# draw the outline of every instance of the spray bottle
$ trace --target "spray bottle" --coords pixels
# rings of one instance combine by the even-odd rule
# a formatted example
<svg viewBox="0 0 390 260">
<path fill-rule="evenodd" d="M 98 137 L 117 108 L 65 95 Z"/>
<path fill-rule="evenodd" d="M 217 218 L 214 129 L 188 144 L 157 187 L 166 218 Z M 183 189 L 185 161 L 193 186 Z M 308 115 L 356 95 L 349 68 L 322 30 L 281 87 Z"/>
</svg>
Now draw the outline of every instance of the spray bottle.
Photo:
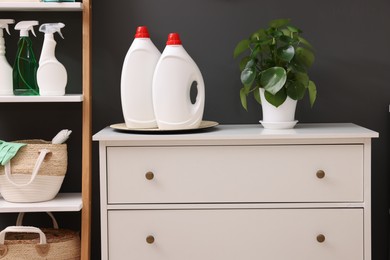
<svg viewBox="0 0 390 260">
<path fill-rule="evenodd" d="M 60 29 L 66 26 L 62 23 L 47 23 L 40 26 L 39 31 L 45 33 L 44 41 L 40 58 L 39 63 L 39 67 L 37 73 L 37 80 L 39 88 L 40 95 L 45 96 L 64 95 L 67 82 L 67 72 L 64 66 L 56 59 L 55 54 L 56 42 L 54 38 L 54 33 L 58 32 L 57 33 L 64 39 Z"/>
<path fill-rule="evenodd" d="M 13 95 L 12 74 L 12 69 L 7 60 L 5 56 L 5 41 L 3 35 L 3 30 L 4 28 L 9 35 L 9 31 L 8 24 L 13 24 L 15 21 L 12 19 L 0 19 L 0 95 Z"/>
<path fill-rule="evenodd" d="M 32 42 L 29 36 L 30 29 L 35 37 L 36 36 L 34 31 L 33 26 L 38 25 L 38 21 L 22 21 L 17 23 L 14 30 L 20 30 L 20 38 L 18 42 L 18 47 L 14 65 L 13 68 L 13 90 L 15 95 L 39 95 L 39 91 L 37 83 L 36 76 L 38 66 L 32 46 Z"/>
</svg>

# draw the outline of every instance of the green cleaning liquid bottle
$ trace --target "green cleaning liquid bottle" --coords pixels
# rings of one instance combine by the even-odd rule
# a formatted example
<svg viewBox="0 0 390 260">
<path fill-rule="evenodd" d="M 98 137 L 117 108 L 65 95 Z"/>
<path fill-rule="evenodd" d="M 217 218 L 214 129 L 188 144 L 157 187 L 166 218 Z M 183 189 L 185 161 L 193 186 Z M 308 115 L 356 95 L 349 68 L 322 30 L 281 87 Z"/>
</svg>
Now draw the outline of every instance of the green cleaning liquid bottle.
<svg viewBox="0 0 390 260">
<path fill-rule="evenodd" d="M 15 25 L 15 30 L 20 30 L 20 38 L 18 42 L 18 47 L 16 56 L 13 68 L 13 89 L 14 95 L 26 95 L 30 96 L 35 95 L 39 95 L 39 91 L 37 83 L 37 75 L 38 63 L 35 57 L 32 46 L 32 42 L 29 36 L 30 29 L 35 37 L 36 36 L 34 31 L 33 26 L 38 25 L 38 21 L 22 21 Z"/>
</svg>

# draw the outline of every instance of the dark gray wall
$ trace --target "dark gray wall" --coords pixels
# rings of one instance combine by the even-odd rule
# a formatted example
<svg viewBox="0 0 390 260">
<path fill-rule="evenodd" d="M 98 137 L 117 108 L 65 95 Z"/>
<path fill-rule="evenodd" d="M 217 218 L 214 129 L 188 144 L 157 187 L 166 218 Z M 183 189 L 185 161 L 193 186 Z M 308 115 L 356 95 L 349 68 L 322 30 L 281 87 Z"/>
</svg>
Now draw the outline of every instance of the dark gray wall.
<svg viewBox="0 0 390 260">
<path fill-rule="evenodd" d="M 294 24 L 304 30 L 304 36 L 315 46 L 316 60 L 310 75 L 317 84 L 318 90 L 318 101 L 311 110 L 307 99 L 298 104 L 297 119 L 301 122 L 352 122 L 380 132 L 380 138 L 373 141 L 372 164 L 372 180 L 373 260 L 387 259 L 388 237 L 388 151 L 390 88 L 390 28 L 390 2 L 386 0 L 346 0 L 342 1 L 278 0 L 269 1 L 249 0 L 131 0 L 116 0 L 115 3 L 108 1 L 93 1 L 93 108 L 94 118 L 93 127 L 95 132 L 112 123 L 123 122 L 120 99 L 120 78 L 123 59 L 133 39 L 134 31 L 138 25 L 148 25 L 154 44 L 162 51 L 165 46 L 167 34 L 174 31 L 179 32 L 185 48 L 197 63 L 203 74 L 206 86 L 206 101 L 204 118 L 225 124 L 252 123 L 256 124 L 261 117 L 261 109 L 253 101 L 249 105 L 249 113 L 241 108 L 238 91 L 240 87 L 238 64 L 231 56 L 237 42 L 259 28 L 266 26 L 269 20 L 280 18 L 291 18 Z M 94 214 L 98 214 L 97 151 L 95 143 L 94 154 L 95 183 L 94 188 Z M 94 231 L 99 231 L 98 216 L 95 215 Z M 94 256 L 99 250 L 99 243 L 95 241 L 93 249 Z"/>
</svg>

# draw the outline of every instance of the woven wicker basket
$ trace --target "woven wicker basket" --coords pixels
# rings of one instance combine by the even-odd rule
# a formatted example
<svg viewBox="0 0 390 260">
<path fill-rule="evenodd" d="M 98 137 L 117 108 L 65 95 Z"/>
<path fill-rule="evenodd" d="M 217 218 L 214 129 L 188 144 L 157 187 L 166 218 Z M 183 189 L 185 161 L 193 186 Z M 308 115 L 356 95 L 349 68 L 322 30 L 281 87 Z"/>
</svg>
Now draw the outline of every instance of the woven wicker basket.
<svg viewBox="0 0 390 260">
<path fill-rule="evenodd" d="M 54 198 L 59 191 L 66 173 L 67 167 L 67 144 L 55 144 L 42 140 L 21 140 L 15 142 L 26 143 L 27 145 L 21 148 L 15 157 L 5 166 L 0 166 L 0 191 L 5 200 L 12 202 L 37 202 L 50 200 Z"/>
<path fill-rule="evenodd" d="M 23 216 L 21 212 L 18 217 L 17 224 L 18 225 L 9 227 L 0 232 L 0 260 L 79 260 L 81 251 L 79 233 L 75 231 L 64 229 L 59 229 L 56 221 L 54 217 L 51 213 L 48 213 L 53 221 L 53 228 L 45 228 L 41 229 L 34 227 L 19 226 L 18 222 L 21 222 Z"/>
</svg>

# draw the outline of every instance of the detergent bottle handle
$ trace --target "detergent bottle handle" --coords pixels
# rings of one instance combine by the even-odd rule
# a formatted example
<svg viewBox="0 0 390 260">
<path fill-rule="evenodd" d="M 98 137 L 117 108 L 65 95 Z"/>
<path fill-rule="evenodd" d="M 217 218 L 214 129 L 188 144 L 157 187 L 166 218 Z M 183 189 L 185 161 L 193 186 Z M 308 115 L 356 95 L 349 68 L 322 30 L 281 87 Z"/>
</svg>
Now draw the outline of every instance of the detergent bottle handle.
<svg viewBox="0 0 390 260">
<path fill-rule="evenodd" d="M 192 115 L 196 115 L 200 113 L 203 113 L 203 110 L 204 106 L 203 105 L 205 101 L 205 88 L 203 78 L 199 71 L 198 73 L 193 73 L 190 89 L 194 81 L 195 82 L 196 82 L 197 93 L 196 100 L 194 104 L 192 104 L 192 110 L 191 108 Z"/>
</svg>

